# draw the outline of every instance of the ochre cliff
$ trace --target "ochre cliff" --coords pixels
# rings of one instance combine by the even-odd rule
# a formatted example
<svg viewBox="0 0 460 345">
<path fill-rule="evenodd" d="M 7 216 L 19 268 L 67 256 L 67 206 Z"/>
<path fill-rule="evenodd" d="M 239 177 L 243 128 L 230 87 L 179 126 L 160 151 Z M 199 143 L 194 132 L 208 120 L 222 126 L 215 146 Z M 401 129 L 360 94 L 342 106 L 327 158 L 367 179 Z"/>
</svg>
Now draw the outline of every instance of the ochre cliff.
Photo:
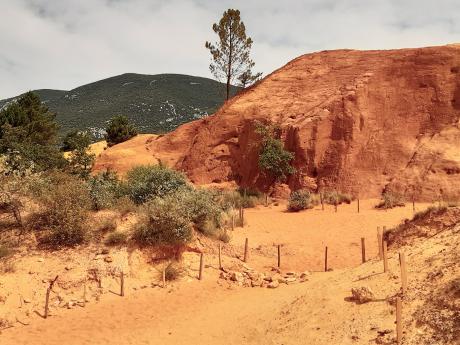
<svg viewBox="0 0 460 345">
<path fill-rule="evenodd" d="M 264 187 L 266 182 L 258 167 L 257 136 L 254 132 L 254 120 L 259 119 L 269 120 L 280 125 L 285 147 L 296 154 L 294 163 L 297 173 L 286 182 L 291 189 L 304 188 L 316 189 L 319 184 L 362 197 L 378 196 L 387 188 L 411 195 L 415 191 L 417 199 L 435 199 L 441 194 L 460 194 L 460 45 L 380 51 L 363 51 L 347 50 L 327 51 L 301 56 L 269 75 L 256 85 L 230 100 L 214 115 L 182 126 L 175 131 L 149 142 L 149 149 L 156 157 L 169 165 L 185 172 L 193 182 L 200 184 L 236 180 L 240 185 Z"/>
</svg>

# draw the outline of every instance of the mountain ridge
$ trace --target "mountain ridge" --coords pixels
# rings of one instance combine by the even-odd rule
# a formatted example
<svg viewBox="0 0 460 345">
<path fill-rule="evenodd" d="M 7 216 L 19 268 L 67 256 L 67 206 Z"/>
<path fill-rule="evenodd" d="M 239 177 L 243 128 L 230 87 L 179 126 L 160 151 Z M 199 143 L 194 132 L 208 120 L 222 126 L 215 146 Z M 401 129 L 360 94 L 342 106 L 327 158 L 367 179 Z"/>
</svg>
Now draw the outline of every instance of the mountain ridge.
<svg viewBox="0 0 460 345">
<path fill-rule="evenodd" d="M 150 75 L 135 73 L 124 73 L 119 75 L 92 82 L 69 90 L 42 89 L 34 90 L 51 111 L 58 113 L 56 119 L 64 133 L 72 129 L 89 130 L 97 138 L 101 138 L 107 122 L 115 115 L 127 115 L 138 128 L 141 133 L 162 133 L 167 132 L 186 122 L 204 117 L 215 112 L 224 103 L 225 85 L 209 78 L 169 73 Z M 0 109 L 18 97 L 18 96 L 0 101 Z M 239 88 L 232 85 L 232 94 L 238 93 Z"/>
</svg>

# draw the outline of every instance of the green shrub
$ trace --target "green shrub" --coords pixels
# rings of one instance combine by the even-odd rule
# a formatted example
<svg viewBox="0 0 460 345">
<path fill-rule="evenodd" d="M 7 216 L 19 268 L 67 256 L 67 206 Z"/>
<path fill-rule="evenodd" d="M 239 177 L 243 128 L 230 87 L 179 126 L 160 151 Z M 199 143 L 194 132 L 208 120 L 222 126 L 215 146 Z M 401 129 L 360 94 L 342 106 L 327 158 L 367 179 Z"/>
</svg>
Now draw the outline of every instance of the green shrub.
<svg viewBox="0 0 460 345">
<path fill-rule="evenodd" d="M 87 149 L 91 143 L 91 136 L 88 132 L 75 129 L 66 134 L 62 142 L 61 150 L 65 152 L 66 151 L 72 151 L 76 150 Z"/>
<path fill-rule="evenodd" d="M 92 202 L 92 210 L 100 210 L 109 208 L 113 206 L 121 195 L 122 191 L 121 183 L 117 176 L 115 172 L 106 171 L 90 178 L 88 182 L 90 190 L 90 194 Z"/>
<path fill-rule="evenodd" d="M 132 201 L 138 205 L 142 204 L 155 197 L 163 197 L 187 186 L 187 182 L 185 177 L 183 174 L 168 168 L 162 165 L 151 165 L 147 166 L 138 166 L 127 172 L 125 187 L 125 191 Z"/>
<path fill-rule="evenodd" d="M 113 246 L 122 245 L 126 243 L 128 238 L 127 234 L 123 232 L 116 231 L 109 234 L 104 242 L 107 246 Z"/>
<path fill-rule="evenodd" d="M 109 147 L 122 142 L 128 140 L 137 135 L 137 131 L 135 127 L 131 124 L 126 116 L 119 115 L 121 116 L 116 116 L 111 119 L 107 128 L 106 129 L 106 140 Z"/>
<path fill-rule="evenodd" d="M 382 196 L 383 200 L 378 204 L 377 203 L 376 208 L 383 209 L 390 209 L 396 207 L 401 207 L 405 205 L 402 195 L 395 193 L 387 191 L 385 192 L 384 192 Z"/>
<path fill-rule="evenodd" d="M 81 180 L 75 177 L 60 173 L 52 176 L 48 189 L 43 191 L 40 202 L 44 209 L 39 216 L 37 225 L 46 231 L 45 235 L 40 238 L 40 242 L 54 246 L 72 246 L 83 243 L 87 239 L 88 235 L 87 225 L 88 213 L 91 203 L 89 192 L 86 184 Z"/>
<path fill-rule="evenodd" d="M 143 211 L 142 218 L 134 229 L 133 238 L 139 245 L 159 245 L 163 244 L 172 245 L 177 245 L 184 244 L 190 241 L 192 237 L 192 229 L 189 217 L 180 204 L 176 202 L 173 198 L 163 199 L 158 198 L 151 201 L 144 206 Z"/>
<path fill-rule="evenodd" d="M 288 204 L 288 210 L 292 212 L 297 212 L 302 210 L 309 209 L 313 208 L 312 195 L 309 191 L 305 190 L 299 190 L 291 193 L 290 196 Z"/>
</svg>

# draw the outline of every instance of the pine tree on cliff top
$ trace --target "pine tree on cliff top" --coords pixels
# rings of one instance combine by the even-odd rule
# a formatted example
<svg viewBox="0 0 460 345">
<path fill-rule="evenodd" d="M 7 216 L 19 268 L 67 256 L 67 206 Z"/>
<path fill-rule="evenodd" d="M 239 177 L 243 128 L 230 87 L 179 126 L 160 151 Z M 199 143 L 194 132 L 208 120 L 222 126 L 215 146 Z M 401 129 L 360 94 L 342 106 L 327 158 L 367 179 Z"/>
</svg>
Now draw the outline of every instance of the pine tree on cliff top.
<svg viewBox="0 0 460 345">
<path fill-rule="evenodd" d="M 213 24 L 213 31 L 220 37 L 216 43 L 206 42 L 205 47 L 210 50 L 212 57 L 212 61 L 210 65 L 210 70 L 217 80 L 226 80 L 226 99 L 230 98 L 230 88 L 231 84 L 234 80 L 238 80 L 244 88 L 251 84 L 261 77 L 261 73 L 252 74 L 251 71 L 255 64 L 250 57 L 250 52 L 253 42 L 251 38 L 247 37 L 245 26 L 240 17 L 240 10 L 228 9 L 223 15 L 218 24 Z"/>
</svg>

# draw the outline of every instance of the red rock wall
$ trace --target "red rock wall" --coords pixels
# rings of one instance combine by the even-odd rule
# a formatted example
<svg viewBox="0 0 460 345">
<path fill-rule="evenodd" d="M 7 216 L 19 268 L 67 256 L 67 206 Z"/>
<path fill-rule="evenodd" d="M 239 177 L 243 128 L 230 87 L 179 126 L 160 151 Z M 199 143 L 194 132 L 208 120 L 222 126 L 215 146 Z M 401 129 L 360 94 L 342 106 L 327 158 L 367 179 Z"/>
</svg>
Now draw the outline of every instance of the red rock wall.
<svg viewBox="0 0 460 345">
<path fill-rule="evenodd" d="M 407 186 L 417 184 L 419 199 L 434 199 L 440 188 L 459 188 L 460 181 L 460 156 L 451 154 L 444 158 L 446 150 L 459 147 L 457 134 L 444 135 L 442 144 L 435 149 L 430 149 L 434 138 L 450 128 L 456 128 L 460 117 L 460 46 L 445 46 L 428 48 L 382 51 L 357 51 L 349 50 L 327 51 L 301 56 L 268 76 L 257 85 L 230 100 L 213 116 L 185 125 L 152 143 L 153 151 L 177 168 L 186 172 L 193 182 L 206 183 L 236 180 L 242 185 L 262 188 L 267 185 L 266 179 L 260 174 L 257 163 L 257 136 L 254 132 L 254 119 L 266 119 L 282 126 L 284 145 L 296 155 L 294 165 L 298 172 L 289 178 L 288 183 L 292 190 L 303 187 L 315 189 L 320 180 L 328 187 L 366 197 L 377 196 L 387 187 L 407 193 Z M 438 166 L 436 175 L 420 173 L 413 177 L 415 171 L 427 169 L 428 156 L 432 158 L 431 165 Z M 427 154 L 433 150 L 438 150 L 436 154 Z"/>
</svg>

